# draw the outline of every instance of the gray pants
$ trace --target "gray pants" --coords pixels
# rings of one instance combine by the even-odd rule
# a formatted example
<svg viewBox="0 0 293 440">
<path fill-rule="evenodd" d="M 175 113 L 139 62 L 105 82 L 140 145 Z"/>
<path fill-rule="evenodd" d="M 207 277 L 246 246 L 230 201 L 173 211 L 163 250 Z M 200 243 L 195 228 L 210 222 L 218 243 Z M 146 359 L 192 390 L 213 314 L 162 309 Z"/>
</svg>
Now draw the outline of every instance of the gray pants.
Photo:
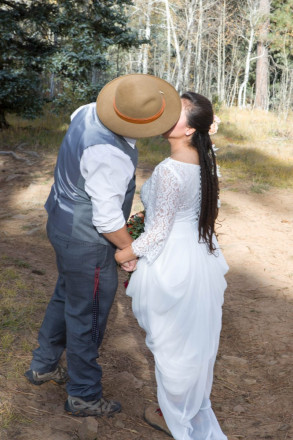
<svg viewBox="0 0 293 440">
<path fill-rule="evenodd" d="M 102 387 L 101 383 L 102 371 L 96 360 L 98 356 L 98 350 L 103 338 L 109 312 L 113 302 L 117 288 L 117 269 L 114 257 L 115 247 L 111 245 L 92 244 L 73 239 L 59 232 L 48 222 L 47 229 L 48 237 L 55 251 L 59 275 L 54 293 L 48 305 L 38 338 L 39 346 L 33 353 L 31 369 L 43 373 L 49 372 L 55 369 L 65 348 L 66 352 L 68 372 L 70 379 L 67 385 L 67 391 L 69 395 L 82 398 L 87 401 L 98 399 L 102 396 Z"/>
</svg>

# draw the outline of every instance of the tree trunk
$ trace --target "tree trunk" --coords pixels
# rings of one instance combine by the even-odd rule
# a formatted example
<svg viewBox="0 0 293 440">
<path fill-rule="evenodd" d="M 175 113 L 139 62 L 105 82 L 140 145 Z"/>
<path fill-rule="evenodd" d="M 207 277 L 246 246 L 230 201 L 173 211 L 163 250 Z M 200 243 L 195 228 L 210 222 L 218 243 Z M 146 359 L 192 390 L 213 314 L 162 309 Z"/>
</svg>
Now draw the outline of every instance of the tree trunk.
<svg viewBox="0 0 293 440">
<path fill-rule="evenodd" d="M 196 93 L 200 90 L 201 74 L 200 66 L 201 62 L 202 54 L 202 43 L 203 21 L 203 4 L 202 0 L 199 0 L 199 12 L 198 25 L 198 29 L 196 41 L 196 50 L 195 59 L 196 73 L 195 88 Z"/>
<path fill-rule="evenodd" d="M 166 16 L 167 36 L 167 74 L 166 78 L 168 82 L 170 82 L 171 76 L 171 39 L 170 20 L 170 11 L 168 1 L 166 0 L 165 2 Z"/>
<path fill-rule="evenodd" d="M 251 23 L 250 35 L 247 53 L 246 60 L 245 71 L 243 83 L 241 85 L 239 89 L 238 100 L 238 106 L 244 108 L 246 104 L 246 91 L 249 78 L 250 63 L 251 55 L 254 39 L 254 29 L 252 24 Z"/>
<path fill-rule="evenodd" d="M 269 90 L 268 85 L 269 81 L 269 63 L 267 43 L 268 39 L 269 27 L 270 0 L 260 0 L 259 11 L 262 20 L 259 31 L 259 37 L 257 45 L 257 53 L 256 78 L 255 108 L 260 108 L 268 111 L 269 101 Z"/>
<path fill-rule="evenodd" d="M 9 128 L 9 124 L 7 122 L 5 118 L 5 113 L 4 111 L 0 109 L 0 130 L 6 129 Z"/>
<path fill-rule="evenodd" d="M 177 65 L 178 66 L 175 65 L 173 73 L 174 75 L 177 66 L 177 69 L 177 76 L 176 80 L 175 87 L 181 94 L 182 90 L 182 84 L 183 78 L 182 65 L 182 61 L 180 48 L 178 39 L 173 21 L 171 14 L 170 15 L 170 24 L 173 36 L 174 43 L 176 54 L 176 61 Z M 165 0 L 166 8 L 169 8 L 169 1 Z"/>
<path fill-rule="evenodd" d="M 151 0 L 148 0 L 147 4 L 146 15 L 145 33 L 145 37 L 148 41 L 149 40 L 151 35 L 151 15 L 152 5 Z M 143 52 L 142 56 L 143 60 L 142 70 L 143 74 L 147 74 L 148 72 L 148 68 L 149 48 L 149 44 L 144 44 L 143 47 Z"/>
<path fill-rule="evenodd" d="M 222 68 L 221 79 L 220 98 L 220 102 L 224 102 L 225 100 L 226 92 L 225 87 L 225 83 L 226 63 L 226 42 L 225 38 L 226 30 L 226 0 L 224 0 L 223 4 L 222 25 Z"/>
</svg>

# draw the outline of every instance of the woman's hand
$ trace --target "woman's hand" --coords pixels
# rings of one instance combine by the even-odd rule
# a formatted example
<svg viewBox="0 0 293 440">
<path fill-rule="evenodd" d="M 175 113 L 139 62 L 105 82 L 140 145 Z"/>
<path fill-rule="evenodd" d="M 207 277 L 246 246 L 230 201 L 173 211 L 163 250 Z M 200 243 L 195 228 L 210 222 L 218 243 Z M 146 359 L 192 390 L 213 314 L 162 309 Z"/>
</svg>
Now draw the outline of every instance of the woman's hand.
<svg viewBox="0 0 293 440">
<path fill-rule="evenodd" d="M 132 260 L 123 264 L 121 264 L 121 268 L 126 271 L 128 272 L 132 272 L 136 270 L 137 261 L 139 260 L 136 259 L 134 260 Z"/>
<path fill-rule="evenodd" d="M 117 250 L 115 254 L 115 259 L 117 263 L 121 265 L 122 269 L 128 272 L 133 272 L 136 268 L 137 260 L 137 256 L 133 253 L 132 248 L 130 245 L 122 250 Z"/>
</svg>

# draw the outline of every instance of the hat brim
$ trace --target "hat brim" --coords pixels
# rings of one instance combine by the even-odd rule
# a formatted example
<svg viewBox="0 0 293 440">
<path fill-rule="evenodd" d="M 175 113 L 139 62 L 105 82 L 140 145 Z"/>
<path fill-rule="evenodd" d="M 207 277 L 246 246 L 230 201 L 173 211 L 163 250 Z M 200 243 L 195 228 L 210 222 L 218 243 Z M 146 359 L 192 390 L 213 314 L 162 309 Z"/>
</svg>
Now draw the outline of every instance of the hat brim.
<svg viewBox="0 0 293 440">
<path fill-rule="evenodd" d="M 126 137 L 139 138 L 156 136 L 166 132 L 176 124 L 180 116 L 181 110 L 181 100 L 179 95 L 173 86 L 164 80 L 151 75 L 146 75 L 158 83 L 158 90 L 163 91 L 166 104 L 164 111 L 159 118 L 151 122 L 144 124 L 139 124 L 126 121 L 120 118 L 115 111 L 113 105 L 117 87 L 123 78 L 133 76 L 133 80 L 145 74 L 132 74 L 122 76 L 115 79 L 105 85 L 97 97 L 96 108 L 99 119 L 106 127 L 115 133 Z"/>
</svg>

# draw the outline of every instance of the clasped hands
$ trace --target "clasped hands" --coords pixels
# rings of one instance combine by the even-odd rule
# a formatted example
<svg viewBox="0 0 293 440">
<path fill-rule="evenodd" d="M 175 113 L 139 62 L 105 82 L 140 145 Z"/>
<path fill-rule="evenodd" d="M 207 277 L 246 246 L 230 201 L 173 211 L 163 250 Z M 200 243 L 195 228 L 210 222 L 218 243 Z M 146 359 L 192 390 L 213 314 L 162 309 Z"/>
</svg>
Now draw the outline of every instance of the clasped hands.
<svg viewBox="0 0 293 440">
<path fill-rule="evenodd" d="M 138 261 L 137 256 L 133 253 L 131 245 L 121 250 L 119 249 L 118 248 L 115 254 L 115 259 L 122 269 L 128 272 L 132 272 L 137 269 L 136 268 L 137 262 Z"/>
</svg>

